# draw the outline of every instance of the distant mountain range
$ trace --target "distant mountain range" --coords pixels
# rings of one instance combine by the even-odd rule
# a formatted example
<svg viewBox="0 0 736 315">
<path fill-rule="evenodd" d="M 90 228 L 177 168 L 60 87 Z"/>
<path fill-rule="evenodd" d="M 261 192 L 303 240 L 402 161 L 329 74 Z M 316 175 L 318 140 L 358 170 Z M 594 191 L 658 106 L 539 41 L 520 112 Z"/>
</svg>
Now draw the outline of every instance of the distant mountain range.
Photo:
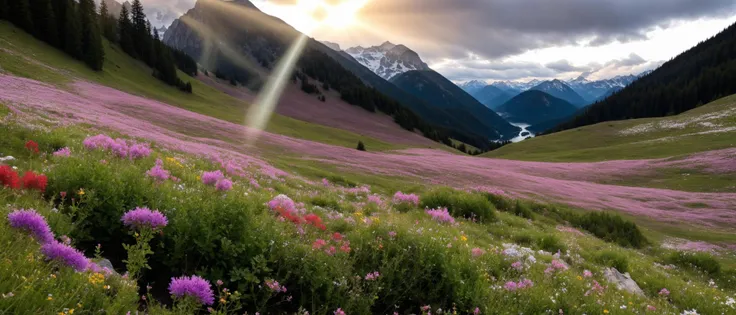
<svg viewBox="0 0 736 315">
<path fill-rule="evenodd" d="M 497 111 L 508 120 L 512 122 L 521 122 L 529 124 L 533 126 L 544 123 L 548 121 L 556 121 L 562 119 L 569 118 L 577 112 L 578 108 L 572 104 L 562 99 L 550 95 L 542 91 L 532 89 L 521 93 L 504 104 L 498 107 Z"/>
<path fill-rule="evenodd" d="M 582 97 L 563 81 L 555 79 L 550 81 L 545 81 L 531 88 L 530 90 L 536 90 L 544 92 L 557 98 L 562 99 L 578 107 L 583 107 L 590 103 Z"/>
<path fill-rule="evenodd" d="M 396 45 L 387 41 L 380 45 L 366 48 L 359 46 L 346 49 L 345 52 L 350 55 L 357 61 L 369 69 L 383 78 L 388 80 L 398 74 L 413 70 L 430 70 L 427 64 L 423 62 L 417 53 L 403 45 Z M 335 47 L 336 44 L 328 42 L 327 46 L 333 49 L 339 48 L 339 44 Z"/>
<path fill-rule="evenodd" d="M 471 93 L 477 100 L 491 109 L 496 110 L 496 108 L 502 105 L 514 97 L 517 93 L 512 93 L 508 91 L 505 91 L 495 86 L 490 85 L 486 85 L 474 93 Z"/>
</svg>

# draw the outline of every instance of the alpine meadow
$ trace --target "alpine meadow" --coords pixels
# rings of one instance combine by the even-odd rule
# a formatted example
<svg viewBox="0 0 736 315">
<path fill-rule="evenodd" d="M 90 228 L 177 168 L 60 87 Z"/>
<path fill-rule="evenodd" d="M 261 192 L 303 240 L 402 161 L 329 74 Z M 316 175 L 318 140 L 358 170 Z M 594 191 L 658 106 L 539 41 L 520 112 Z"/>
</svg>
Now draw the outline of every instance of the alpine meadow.
<svg viewBox="0 0 736 315">
<path fill-rule="evenodd" d="M 294 314 L 298 315 L 415 314 L 628 314 L 715 315 L 736 314 L 736 5 L 733 1 L 499 0 L 129 0 L 0 0 L 0 314 Z"/>
</svg>

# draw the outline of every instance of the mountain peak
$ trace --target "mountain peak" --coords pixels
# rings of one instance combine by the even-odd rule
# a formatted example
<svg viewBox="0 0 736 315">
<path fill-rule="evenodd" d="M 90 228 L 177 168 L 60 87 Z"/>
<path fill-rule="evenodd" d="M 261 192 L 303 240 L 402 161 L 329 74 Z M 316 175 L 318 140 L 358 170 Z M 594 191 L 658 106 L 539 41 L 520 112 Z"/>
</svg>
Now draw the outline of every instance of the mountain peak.
<svg viewBox="0 0 736 315">
<path fill-rule="evenodd" d="M 327 41 L 321 41 L 321 43 L 332 49 L 336 51 L 341 51 L 341 48 L 339 44 L 333 42 Z"/>
<path fill-rule="evenodd" d="M 350 55 L 358 62 L 383 78 L 387 80 L 399 74 L 413 70 L 429 70 L 428 65 L 422 61 L 417 53 L 404 45 L 398 45 L 387 41 L 379 46 L 374 46 L 366 48 L 359 46 L 349 48 L 344 51 Z"/>
</svg>

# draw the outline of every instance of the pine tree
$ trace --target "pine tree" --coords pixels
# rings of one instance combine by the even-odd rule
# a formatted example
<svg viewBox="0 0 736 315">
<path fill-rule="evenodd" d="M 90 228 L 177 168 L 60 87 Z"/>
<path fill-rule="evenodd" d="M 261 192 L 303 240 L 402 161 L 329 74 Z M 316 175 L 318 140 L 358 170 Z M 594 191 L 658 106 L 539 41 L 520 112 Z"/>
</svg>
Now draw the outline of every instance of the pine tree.
<svg viewBox="0 0 736 315">
<path fill-rule="evenodd" d="M 366 149 L 364 143 L 361 141 L 359 141 L 356 149 L 360 151 L 366 151 Z"/>
<path fill-rule="evenodd" d="M 123 6 L 118 19 L 118 36 L 120 45 L 123 51 L 135 58 L 137 58 L 137 53 L 136 53 L 133 41 L 133 30 L 128 11 L 127 6 Z"/>
<path fill-rule="evenodd" d="M 104 53 L 101 36 L 98 25 L 99 25 L 95 5 L 93 0 L 80 0 L 78 12 L 80 20 L 81 27 L 83 59 L 91 68 L 98 71 L 101 70 L 104 62 Z"/>
<path fill-rule="evenodd" d="M 117 37 L 115 33 L 115 20 L 111 15 L 107 6 L 107 2 L 103 0 L 101 2 L 99 18 L 99 28 L 103 36 L 109 40 L 113 42 L 117 42 Z"/>
<path fill-rule="evenodd" d="M 154 66 L 151 51 L 151 44 L 150 34 L 146 17 L 143 7 L 140 0 L 134 0 L 131 6 L 132 37 L 137 56 L 151 66 Z"/>
<path fill-rule="evenodd" d="M 13 22 L 17 27 L 21 28 L 30 33 L 34 32 L 30 9 L 30 5 L 28 0 L 9 0 L 10 3 L 8 7 L 8 16 L 11 22 Z"/>
<path fill-rule="evenodd" d="M 66 2 L 67 2 L 65 18 L 64 33 L 63 32 L 64 40 L 64 50 L 70 55 L 81 60 L 82 54 L 81 28 L 80 24 L 77 5 L 74 0 L 60 0 Z"/>
<path fill-rule="evenodd" d="M 51 44 L 54 46 L 58 36 L 56 33 L 56 23 L 50 1 L 48 0 L 31 0 L 31 12 L 34 28 L 34 35 L 38 38 Z"/>
<path fill-rule="evenodd" d="M 8 8 L 7 0 L 0 0 L 0 19 L 6 19 L 8 14 L 7 12 Z"/>
</svg>

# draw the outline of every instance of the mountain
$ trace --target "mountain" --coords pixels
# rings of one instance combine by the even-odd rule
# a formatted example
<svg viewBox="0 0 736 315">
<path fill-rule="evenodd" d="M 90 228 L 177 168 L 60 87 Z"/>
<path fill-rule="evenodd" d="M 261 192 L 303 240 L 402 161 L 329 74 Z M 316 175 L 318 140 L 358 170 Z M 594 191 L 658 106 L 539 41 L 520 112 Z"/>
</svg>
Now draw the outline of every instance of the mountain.
<svg viewBox="0 0 736 315">
<path fill-rule="evenodd" d="M 321 43 L 332 49 L 336 51 L 341 51 L 340 45 L 336 43 L 327 41 L 321 41 Z"/>
<path fill-rule="evenodd" d="M 469 94 L 447 79 L 435 71 L 429 70 L 413 70 L 398 75 L 390 80 L 392 83 L 413 95 L 429 103 L 446 111 L 467 119 L 468 115 L 481 121 L 484 127 L 483 134 L 488 136 L 492 139 L 511 139 L 519 129 L 511 125 L 496 113 L 479 102 Z"/>
<path fill-rule="evenodd" d="M 594 101 L 598 102 L 603 100 L 617 92 L 622 90 L 625 87 L 621 87 L 615 86 L 617 87 L 613 87 L 607 91 L 603 94 L 598 97 L 599 98 Z"/>
<path fill-rule="evenodd" d="M 516 95 L 503 90 L 495 86 L 487 85 L 479 90 L 473 94 L 471 93 L 477 100 L 489 108 L 493 110 L 502 105 L 511 99 Z"/>
<path fill-rule="evenodd" d="M 106 6 L 107 4 L 109 14 L 110 14 L 117 19 L 118 18 L 123 7 L 124 6 L 126 6 L 129 10 L 131 7 L 131 5 L 129 1 L 125 1 L 122 5 L 121 3 L 116 1 L 117 0 L 96 0 L 94 4 L 98 7 L 98 9 L 101 4 L 101 2 L 105 2 Z"/>
<path fill-rule="evenodd" d="M 599 123 L 604 121 L 676 115 L 724 96 L 736 93 L 736 24 L 733 24 L 715 36 L 708 39 L 664 64 L 652 72 L 640 78 L 619 92 L 589 107 L 580 115 L 568 122 L 556 127 L 553 131 L 559 131 Z"/>
<path fill-rule="evenodd" d="M 530 124 L 532 126 L 553 120 L 558 120 L 568 118 L 576 113 L 578 108 L 566 101 L 538 90 L 530 90 L 521 93 L 502 105 L 498 107 L 497 111 L 508 120 L 513 122 Z"/>
<path fill-rule="evenodd" d="M 621 89 L 629 85 L 639 78 L 642 75 L 626 75 L 624 76 L 619 76 L 609 79 L 594 81 L 589 81 L 581 76 L 575 79 L 567 81 L 566 82 L 571 88 L 587 101 L 591 103 L 602 98 L 608 92 L 614 89 Z"/>
<path fill-rule="evenodd" d="M 564 100 L 576 106 L 581 107 L 590 103 L 584 99 L 569 86 L 561 80 L 556 79 L 549 81 L 545 81 L 531 88 L 530 90 L 536 90 L 544 92 L 553 96 Z"/>
<path fill-rule="evenodd" d="M 486 82 L 478 80 L 472 80 L 457 85 L 462 89 L 468 93 L 474 96 L 476 92 L 480 91 L 480 90 L 488 85 Z"/>
<path fill-rule="evenodd" d="M 542 81 L 535 79 L 527 82 L 513 81 L 498 81 L 491 84 L 491 85 L 499 88 L 512 94 L 516 95 L 524 91 L 526 91 L 542 83 Z"/>
<path fill-rule="evenodd" d="M 359 46 L 346 49 L 345 51 L 357 61 L 375 73 L 387 80 L 398 74 L 413 70 L 429 70 L 428 65 L 422 61 L 418 54 L 404 45 L 395 45 L 387 41 L 379 46 L 374 46 L 366 48 Z"/>
</svg>

